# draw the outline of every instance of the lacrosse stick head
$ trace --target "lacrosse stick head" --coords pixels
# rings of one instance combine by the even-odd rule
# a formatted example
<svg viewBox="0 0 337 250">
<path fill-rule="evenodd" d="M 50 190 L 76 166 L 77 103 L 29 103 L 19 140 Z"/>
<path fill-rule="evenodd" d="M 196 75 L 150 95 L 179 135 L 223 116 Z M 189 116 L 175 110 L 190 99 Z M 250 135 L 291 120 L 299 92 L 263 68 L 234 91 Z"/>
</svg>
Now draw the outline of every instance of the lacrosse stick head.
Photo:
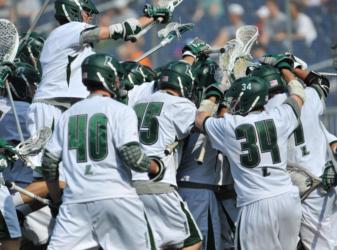
<svg viewBox="0 0 337 250">
<path fill-rule="evenodd" d="M 175 7 L 179 5 L 183 0 L 154 0 L 153 3 L 153 5 L 163 8 L 168 8 L 172 10 L 173 11 Z"/>
<path fill-rule="evenodd" d="M 251 60 L 251 57 L 250 52 L 258 37 L 259 33 L 258 34 L 258 29 L 256 26 L 250 25 L 246 25 L 239 28 L 236 33 L 236 39 L 235 37 L 236 43 L 235 48 L 231 54 L 229 60 L 228 66 L 227 67 L 227 71 L 232 73 L 233 70 L 236 62 L 238 58 L 244 58 L 245 60 L 241 60 L 237 63 L 240 63 L 235 67 L 237 67 L 236 72 L 238 75 L 243 74 L 245 68 L 244 65 L 248 65 L 248 60 Z"/>
<path fill-rule="evenodd" d="M 19 35 L 16 28 L 14 24 L 9 21 L 5 19 L 0 19 L 0 62 L 6 61 L 13 62 L 17 53 L 19 44 Z"/>
<path fill-rule="evenodd" d="M 165 39 L 172 40 L 177 37 L 178 38 L 180 38 L 182 34 L 192 29 L 193 29 L 194 25 L 193 23 L 189 23 L 183 24 L 175 22 L 170 22 L 172 23 L 167 24 L 165 28 L 161 29 L 158 33 L 158 37 L 161 39 Z"/>
<path fill-rule="evenodd" d="M 21 143 L 17 145 L 15 149 L 16 149 L 18 153 L 21 157 L 32 156 L 37 155 L 44 147 L 49 140 L 52 134 L 52 131 L 49 127 L 45 127 L 41 129 L 37 132 L 38 133 Z"/>
</svg>

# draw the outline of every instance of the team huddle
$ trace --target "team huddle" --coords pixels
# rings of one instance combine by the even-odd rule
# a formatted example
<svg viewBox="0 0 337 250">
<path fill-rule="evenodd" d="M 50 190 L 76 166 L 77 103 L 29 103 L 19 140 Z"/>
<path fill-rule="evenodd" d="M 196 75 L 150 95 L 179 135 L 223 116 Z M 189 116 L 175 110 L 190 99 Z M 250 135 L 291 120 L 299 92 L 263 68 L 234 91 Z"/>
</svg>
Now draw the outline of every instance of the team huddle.
<svg viewBox="0 0 337 250">
<path fill-rule="evenodd" d="M 136 62 L 121 62 L 112 55 L 95 53 L 94 44 L 107 39 L 130 41 L 153 22 L 170 23 L 174 9 L 146 4 L 143 16 L 105 27 L 91 25 L 92 18 L 99 13 L 92 0 L 55 0 L 55 17 L 60 25 L 48 35 L 47 39 L 35 32 L 22 39 L 14 62 L 2 61 L 0 68 L 0 159 L 1 173 L 0 196 L 0 249 L 102 249 L 127 250 L 164 249 L 209 250 L 242 249 L 248 250 L 295 249 L 334 250 L 337 246 L 337 211 L 336 207 L 337 165 L 337 138 L 328 132 L 320 120 L 330 88 L 329 79 L 309 70 L 305 62 L 290 53 L 270 55 L 257 59 L 249 55 L 233 57 L 239 51 L 248 48 L 230 40 L 221 52 L 226 60 L 217 61 L 209 55 L 212 48 L 205 42 L 196 38 L 182 48 L 182 58 L 153 69 Z M 26 157 L 21 146 L 30 140 L 34 142 L 36 149 Z M 45 129 L 53 133 L 41 145 L 36 142 Z"/>
</svg>

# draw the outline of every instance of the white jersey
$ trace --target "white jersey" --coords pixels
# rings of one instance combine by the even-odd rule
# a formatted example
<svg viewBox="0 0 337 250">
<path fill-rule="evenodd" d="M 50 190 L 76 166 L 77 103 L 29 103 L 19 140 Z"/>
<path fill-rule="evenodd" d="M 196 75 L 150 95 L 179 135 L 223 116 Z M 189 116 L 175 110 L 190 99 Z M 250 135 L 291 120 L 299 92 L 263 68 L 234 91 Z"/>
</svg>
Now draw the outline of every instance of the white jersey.
<svg viewBox="0 0 337 250">
<path fill-rule="evenodd" d="M 324 103 L 315 89 L 311 87 L 307 87 L 305 90 L 307 101 L 305 102 L 301 112 L 300 123 L 288 141 L 288 164 L 295 164 L 303 167 L 316 176 L 321 176 L 323 172 L 325 164 L 327 161 L 327 141 L 321 124 L 320 117 L 324 111 Z M 276 107 L 285 101 L 286 97 L 286 94 L 280 94 L 272 98 L 268 103 L 267 108 Z"/>
<path fill-rule="evenodd" d="M 192 132 L 190 136 L 185 142 L 184 147 L 182 158 L 177 175 L 178 181 L 183 181 L 199 183 L 204 184 L 216 185 L 221 184 L 222 166 L 222 162 L 218 156 L 218 151 L 210 147 L 207 137 L 204 135 L 196 132 Z M 206 145 L 206 151 L 203 164 L 199 165 L 196 160 L 199 156 L 203 144 Z M 206 144 L 204 144 L 206 139 L 207 139 Z"/>
<path fill-rule="evenodd" d="M 155 90 L 155 83 L 153 80 L 152 82 L 142 83 L 144 84 L 134 86 L 134 87 L 132 90 L 128 91 L 128 106 L 133 107 L 136 103 L 145 98 L 153 94 Z"/>
<path fill-rule="evenodd" d="M 62 98 L 83 98 L 87 97 L 89 93 L 82 82 L 82 78 L 81 65 L 85 58 L 94 53 L 90 46 L 86 46 L 82 47 L 80 44 L 80 35 L 83 30 L 93 26 L 88 24 L 80 22 L 70 22 L 60 26 L 53 31 L 45 42 L 41 53 L 40 60 L 43 72 L 41 81 L 34 97 L 34 101 L 43 99 Z"/>
<path fill-rule="evenodd" d="M 273 197 L 292 190 L 293 188 L 290 178 L 286 170 L 287 160 L 287 139 L 298 125 L 298 120 L 291 106 L 287 104 L 284 104 L 270 111 L 256 112 L 251 113 L 245 116 L 225 114 L 224 118 L 208 118 L 205 124 L 205 130 L 214 148 L 220 151 L 227 156 L 230 163 L 232 173 L 234 180 L 238 206 L 243 206 L 262 199 Z"/>
<path fill-rule="evenodd" d="M 176 186 L 176 173 L 179 163 L 181 155 L 181 149 L 176 153 L 166 156 L 164 152 L 166 147 L 172 144 L 177 140 L 182 140 L 188 136 L 194 125 L 196 111 L 196 107 L 192 102 L 185 98 L 174 96 L 162 91 L 157 91 L 152 95 L 141 100 L 136 104 L 134 108 L 137 114 L 139 123 L 139 137 L 144 151 L 147 156 L 155 156 L 161 158 L 167 168 L 162 182 L 168 183 Z M 132 172 L 132 180 L 148 180 L 148 174 Z"/>
<path fill-rule="evenodd" d="M 134 189 L 131 185 L 131 170 L 123 164 L 118 152 L 125 144 L 132 142 L 139 142 L 138 138 L 137 119 L 135 112 L 130 108 L 110 98 L 97 95 L 93 95 L 75 104 L 65 112 L 61 116 L 51 139 L 47 145 L 46 149 L 57 157 L 62 160 L 66 185 L 63 195 L 63 199 L 64 203 L 77 203 L 117 197 L 135 197 L 136 193 Z"/>
<path fill-rule="evenodd" d="M 0 98 L 0 138 L 1 138 L 7 141 L 21 141 L 17 128 L 15 117 L 13 112 L 12 107 L 8 98 Z M 29 139 L 29 134 L 26 125 L 27 117 L 27 113 L 30 103 L 19 101 L 14 101 L 14 105 L 18 116 L 24 139 Z"/>
</svg>

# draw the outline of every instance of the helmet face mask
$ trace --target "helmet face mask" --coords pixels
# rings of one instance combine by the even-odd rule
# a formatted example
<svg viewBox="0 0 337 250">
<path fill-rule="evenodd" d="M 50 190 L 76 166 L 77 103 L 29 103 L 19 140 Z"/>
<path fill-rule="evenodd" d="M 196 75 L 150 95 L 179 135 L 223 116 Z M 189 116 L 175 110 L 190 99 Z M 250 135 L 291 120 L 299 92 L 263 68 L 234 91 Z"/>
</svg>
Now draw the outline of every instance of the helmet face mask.
<svg viewBox="0 0 337 250">
<path fill-rule="evenodd" d="M 263 109 L 263 107 L 266 103 L 268 99 L 268 86 L 267 82 L 260 78 L 256 77 L 249 76 L 247 77 L 240 78 L 234 82 L 227 92 L 225 96 L 225 102 L 229 108 L 231 114 L 236 115 L 246 115 L 249 113 L 258 109 Z"/>
<path fill-rule="evenodd" d="M 91 1 L 93 0 L 56 0 L 55 3 L 55 11 L 56 9 L 55 18 L 62 24 L 73 21 L 81 22 L 85 21 L 83 17 L 83 15 L 82 11 L 85 12 L 88 17 L 89 21 L 94 15 L 99 14 L 98 9 L 97 11 L 95 4 Z"/>
<path fill-rule="evenodd" d="M 123 86 L 125 86 L 126 90 L 130 90 L 131 89 L 136 85 L 141 85 L 142 83 L 155 81 L 156 75 L 156 74 L 151 68 L 141 64 L 131 61 L 127 61 L 122 63 L 123 68 L 125 72 L 125 74 L 122 82 Z"/>
</svg>

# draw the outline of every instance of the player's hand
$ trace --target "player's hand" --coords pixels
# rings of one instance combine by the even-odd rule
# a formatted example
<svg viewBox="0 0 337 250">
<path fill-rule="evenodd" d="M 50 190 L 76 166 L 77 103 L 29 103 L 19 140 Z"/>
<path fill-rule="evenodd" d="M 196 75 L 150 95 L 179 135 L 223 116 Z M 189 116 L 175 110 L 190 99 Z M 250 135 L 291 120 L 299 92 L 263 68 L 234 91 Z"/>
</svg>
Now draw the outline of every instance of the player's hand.
<svg viewBox="0 0 337 250">
<path fill-rule="evenodd" d="M 302 70 L 307 70 L 308 68 L 308 66 L 306 62 L 305 62 L 301 59 L 288 52 L 286 53 L 285 54 L 285 55 L 293 59 L 294 63 L 294 69 L 298 68 Z"/>
<path fill-rule="evenodd" d="M 156 20 L 160 20 L 161 23 L 168 23 L 172 17 L 173 12 L 168 8 L 160 7 L 156 7 L 149 4 L 146 4 L 144 7 L 143 12 L 145 16 L 154 18 Z"/>
<path fill-rule="evenodd" d="M 148 175 L 151 181 L 156 182 L 157 182 L 163 179 L 166 169 L 162 160 L 156 157 L 148 157 L 157 164 L 158 168 L 157 172 L 155 173 L 150 173 L 149 171 Z"/>
<path fill-rule="evenodd" d="M 115 40 L 122 39 L 126 41 L 131 40 L 128 38 L 137 34 L 141 31 L 141 27 L 139 22 L 138 20 L 133 18 L 129 18 L 122 23 L 116 24 L 109 26 L 111 36 L 110 37 Z"/>
<path fill-rule="evenodd" d="M 0 88 L 3 88 L 5 84 L 5 82 L 7 78 L 12 76 L 15 70 L 15 66 L 12 63 L 8 62 L 2 62 L 0 66 Z"/>
<path fill-rule="evenodd" d="M 211 47 L 211 46 L 202 40 L 198 38 L 195 38 L 195 39 L 183 47 L 182 52 L 183 56 L 192 56 L 197 59 L 199 59 L 207 57 L 207 56 L 204 52 L 212 48 Z"/>
<path fill-rule="evenodd" d="M 293 71 L 294 65 L 294 60 L 290 57 L 285 54 L 275 54 L 273 55 L 267 55 L 260 58 L 260 62 L 263 64 L 265 64 L 270 65 L 279 69 L 279 70 L 286 69 Z"/>
<path fill-rule="evenodd" d="M 331 189 L 329 188 L 335 187 L 337 184 L 337 174 L 333 165 L 332 161 L 330 161 L 326 163 L 324 171 L 322 177 L 321 175 L 322 181 L 322 185 L 323 189 L 327 191 Z"/>
<path fill-rule="evenodd" d="M 225 91 L 222 84 L 217 82 L 215 83 L 214 83 L 205 88 L 204 93 L 204 99 L 209 99 L 211 97 L 215 97 L 217 101 L 217 102 L 221 102 L 223 100 L 224 96 L 224 91 Z"/>
</svg>

